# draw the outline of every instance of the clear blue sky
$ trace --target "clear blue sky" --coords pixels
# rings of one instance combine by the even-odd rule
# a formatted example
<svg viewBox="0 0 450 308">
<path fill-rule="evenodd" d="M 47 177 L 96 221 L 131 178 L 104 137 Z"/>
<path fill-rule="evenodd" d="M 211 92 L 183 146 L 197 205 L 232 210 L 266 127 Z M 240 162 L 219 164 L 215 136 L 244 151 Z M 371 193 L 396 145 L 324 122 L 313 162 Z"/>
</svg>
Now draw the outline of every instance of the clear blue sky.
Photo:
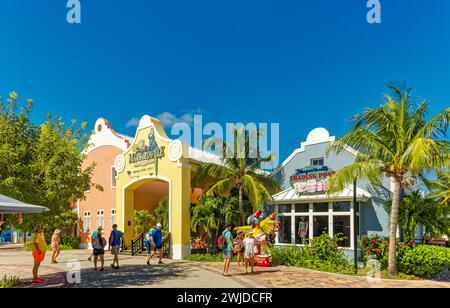
<svg viewBox="0 0 450 308">
<path fill-rule="evenodd" d="M 279 122 L 281 129 L 281 160 L 285 159 L 313 127 L 323 126 L 339 137 L 348 130 L 347 118 L 367 107 L 380 105 L 385 82 L 405 81 L 416 89 L 417 94 L 429 99 L 434 113 L 450 105 L 450 0 L 382 0 L 382 25 L 369 25 L 366 21 L 366 0 L 285 0 L 281 1 L 255 0 L 169 0 L 165 1 L 143 0 L 82 0 L 82 25 L 69 25 L 66 21 L 66 0 L 0 0 L 0 95 L 4 97 L 12 90 L 35 101 L 33 119 L 41 122 L 46 112 L 62 116 L 67 122 L 72 118 L 92 124 L 97 117 L 106 117 L 118 132 L 134 135 L 134 128 L 125 126 L 130 119 L 146 114 L 155 116 L 167 112 L 177 117 L 201 110 L 205 121 L 228 122 Z"/>
</svg>

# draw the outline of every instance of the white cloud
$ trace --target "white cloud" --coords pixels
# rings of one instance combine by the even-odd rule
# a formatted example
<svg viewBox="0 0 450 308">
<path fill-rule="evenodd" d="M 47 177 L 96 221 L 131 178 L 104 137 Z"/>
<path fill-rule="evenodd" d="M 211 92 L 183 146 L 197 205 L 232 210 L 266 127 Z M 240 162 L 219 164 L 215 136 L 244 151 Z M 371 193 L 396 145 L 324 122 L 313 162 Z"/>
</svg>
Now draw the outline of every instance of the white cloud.
<svg viewBox="0 0 450 308">
<path fill-rule="evenodd" d="M 133 127 L 137 127 L 139 126 L 139 122 L 140 120 L 136 117 L 132 117 L 126 124 L 126 128 Z"/>
<path fill-rule="evenodd" d="M 190 112 L 188 113 L 183 114 L 179 117 L 169 112 L 163 112 L 163 113 L 157 116 L 163 126 L 167 127 L 171 127 L 172 126 L 176 123 L 180 123 L 181 122 L 186 123 L 189 125 L 193 123 L 194 119 L 194 114 Z"/>
</svg>

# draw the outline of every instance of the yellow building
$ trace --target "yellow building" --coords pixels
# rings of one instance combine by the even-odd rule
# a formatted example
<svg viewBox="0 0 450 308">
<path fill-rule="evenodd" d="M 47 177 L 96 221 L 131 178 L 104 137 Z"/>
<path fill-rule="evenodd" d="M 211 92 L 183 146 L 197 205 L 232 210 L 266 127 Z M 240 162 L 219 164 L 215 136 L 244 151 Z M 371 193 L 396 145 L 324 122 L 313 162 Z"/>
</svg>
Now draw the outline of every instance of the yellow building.
<svg viewBox="0 0 450 308">
<path fill-rule="evenodd" d="M 172 140 L 167 136 L 163 127 L 158 119 L 148 116 L 142 116 L 134 138 L 127 137 L 115 132 L 106 120 L 101 119 L 97 120 L 94 132 L 91 137 L 90 145 L 86 152 L 86 161 L 90 163 L 95 162 L 96 166 L 93 177 L 93 183 L 108 187 L 102 191 L 93 189 L 86 193 L 86 200 L 79 202 L 78 213 L 80 220 L 80 232 L 86 247 L 92 230 L 100 226 L 108 230 L 113 223 L 117 223 L 119 229 L 124 232 L 127 245 L 137 236 L 134 229 L 133 215 L 135 210 L 145 209 L 152 212 L 163 197 L 167 196 L 169 201 L 169 224 L 168 229 L 171 234 L 171 251 L 173 259 L 182 259 L 190 254 L 190 210 L 191 204 L 196 202 L 201 192 L 202 187 L 196 188 L 191 186 L 191 179 L 196 169 L 203 163 L 207 162 L 220 163 L 219 158 L 212 154 L 190 147 L 178 140 Z M 113 162 L 109 158 L 112 154 L 116 157 Z M 97 219 L 94 223 L 94 214 L 97 213 Z M 104 218 L 110 214 L 110 219 Z M 110 174 L 104 170 L 111 170 Z"/>
</svg>

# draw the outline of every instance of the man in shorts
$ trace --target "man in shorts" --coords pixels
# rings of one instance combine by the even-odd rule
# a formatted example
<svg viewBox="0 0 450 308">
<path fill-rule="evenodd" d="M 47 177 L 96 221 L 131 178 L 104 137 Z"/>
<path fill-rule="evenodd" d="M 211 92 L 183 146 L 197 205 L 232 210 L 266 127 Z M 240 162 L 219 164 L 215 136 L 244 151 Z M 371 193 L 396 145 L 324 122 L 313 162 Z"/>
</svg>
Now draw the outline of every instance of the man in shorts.
<svg viewBox="0 0 450 308">
<path fill-rule="evenodd" d="M 32 253 L 34 261 L 33 272 L 32 270 L 33 276 L 33 283 L 43 283 L 44 279 L 38 277 L 38 272 L 40 265 L 44 260 L 46 255 L 47 245 L 43 236 L 44 230 L 42 227 L 38 227 L 33 235 L 31 242 L 32 244 Z"/>
<path fill-rule="evenodd" d="M 237 253 L 233 246 L 233 237 L 231 232 L 232 226 L 231 224 L 227 224 L 225 225 L 225 229 L 222 234 L 224 238 L 226 245 L 224 249 L 223 250 L 223 256 L 224 260 L 223 275 L 226 276 L 230 276 L 229 271 L 229 269 L 232 257 L 233 257 L 233 253 Z"/>
<path fill-rule="evenodd" d="M 111 267 L 115 269 L 119 269 L 119 259 L 118 257 L 120 250 L 123 234 L 121 231 L 117 230 L 117 223 L 112 226 L 113 231 L 112 229 L 109 239 L 109 247 L 108 247 L 114 257 L 113 264 L 112 262 Z"/>
<path fill-rule="evenodd" d="M 158 223 L 154 229 L 152 230 L 150 239 L 151 241 L 151 252 L 147 262 L 150 266 L 150 261 L 152 257 L 153 257 L 157 250 L 159 251 L 159 260 L 158 264 L 163 264 L 162 260 L 163 252 L 162 239 L 163 241 L 162 230 L 162 224 Z"/>
</svg>

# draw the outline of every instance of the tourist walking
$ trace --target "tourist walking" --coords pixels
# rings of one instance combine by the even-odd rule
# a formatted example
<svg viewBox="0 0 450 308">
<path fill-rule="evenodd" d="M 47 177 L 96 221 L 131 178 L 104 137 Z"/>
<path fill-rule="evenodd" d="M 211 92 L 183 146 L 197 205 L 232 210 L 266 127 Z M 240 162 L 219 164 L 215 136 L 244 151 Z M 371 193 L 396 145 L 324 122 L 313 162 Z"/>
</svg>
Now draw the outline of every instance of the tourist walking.
<svg viewBox="0 0 450 308">
<path fill-rule="evenodd" d="M 91 238 L 90 240 L 92 244 L 92 242 L 98 235 L 98 231 L 96 230 L 92 233 Z M 88 261 L 91 262 L 92 260 L 93 254 L 93 250 L 88 258 Z M 102 230 L 102 227 L 100 226 L 99 225 L 98 229 Z"/>
<path fill-rule="evenodd" d="M 95 272 L 97 269 L 97 265 L 99 257 L 100 258 L 101 266 L 100 272 L 104 270 L 104 256 L 105 252 L 104 249 L 106 245 L 106 240 L 103 238 L 102 229 L 100 226 L 97 231 L 97 235 L 96 237 L 92 239 L 92 243 L 94 260 L 94 268 Z"/>
<path fill-rule="evenodd" d="M 245 263 L 244 256 L 243 246 L 244 234 L 241 229 L 237 229 L 237 234 L 235 239 L 234 240 L 234 249 L 237 253 L 237 261 L 239 268 L 241 265 L 241 260 L 243 264 Z"/>
<path fill-rule="evenodd" d="M 156 228 L 153 228 L 150 239 L 151 241 L 151 252 L 149 258 L 148 256 L 147 264 L 150 265 L 150 261 L 153 256 L 154 256 L 157 250 L 159 251 L 159 260 L 158 264 L 163 264 L 162 260 L 163 252 L 162 239 L 163 241 L 162 229 L 162 225 L 161 223 L 157 223 Z"/>
<path fill-rule="evenodd" d="M 256 249 L 256 241 L 254 237 L 253 236 L 253 232 L 249 231 L 243 241 L 244 251 L 245 267 L 244 274 L 248 274 L 248 267 L 250 264 L 251 272 L 252 273 L 254 273 L 254 257 Z"/>
<path fill-rule="evenodd" d="M 39 268 L 41 264 L 44 260 L 46 255 L 47 245 L 44 238 L 44 227 L 38 227 L 33 235 L 31 242 L 32 246 L 32 252 L 34 263 L 32 272 L 33 276 L 33 283 L 42 283 L 45 281 L 43 278 L 39 278 L 38 275 Z"/>
<path fill-rule="evenodd" d="M 223 275 L 226 276 L 230 276 L 229 271 L 231 260 L 233 256 L 233 252 L 236 253 L 233 246 L 233 237 L 231 231 L 232 227 L 231 224 L 225 224 L 225 229 L 222 234 L 221 239 L 222 244 L 220 248 L 222 249 L 224 261 L 223 271 Z"/>
<path fill-rule="evenodd" d="M 144 242 L 144 243 L 146 247 L 147 254 L 147 258 L 146 261 L 147 265 L 150 265 L 151 249 L 152 245 L 151 247 L 152 236 L 153 228 L 152 228 L 147 232 L 145 233 Z"/>
<path fill-rule="evenodd" d="M 56 260 L 60 253 L 61 234 L 62 231 L 60 229 L 56 229 L 54 232 L 54 233 L 51 240 L 52 256 L 52 264 L 54 264 L 58 263 Z"/>
<path fill-rule="evenodd" d="M 112 227 L 113 230 L 111 231 L 109 239 L 109 246 L 108 248 L 113 256 L 114 257 L 113 262 L 110 266 L 115 269 L 119 269 L 119 258 L 118 256 L 120 252 L 120 249 L 122 241 L 123 234 L 121 231 L 117 230 L 117 224 L 114 224 Z"/>
</svg>

